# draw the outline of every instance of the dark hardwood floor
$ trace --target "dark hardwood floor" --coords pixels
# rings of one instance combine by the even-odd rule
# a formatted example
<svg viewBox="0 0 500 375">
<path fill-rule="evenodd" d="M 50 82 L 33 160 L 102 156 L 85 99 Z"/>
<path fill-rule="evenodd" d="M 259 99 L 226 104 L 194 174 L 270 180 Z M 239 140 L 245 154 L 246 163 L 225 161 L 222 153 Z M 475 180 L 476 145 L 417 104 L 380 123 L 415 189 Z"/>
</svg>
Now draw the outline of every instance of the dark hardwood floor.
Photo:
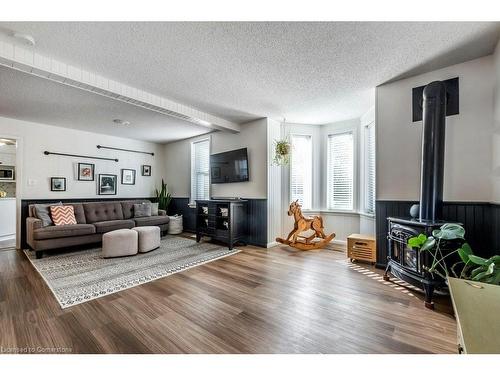
<svg viewBox="0 0 500 375">
<path fill-rule="evenodd" d="M 448 299 L 444 297 L 439 300 L 435 311 L 424 309 L 421 294 L 394 283 L 385 283 L 381 278 L 382 272 L 367 265 L 347 263 L 344 253 L 330 250 L 301 252 L 284 247 L 268 249 L 248 247 L 239 253 L 171 276 L 63 310 L 59 305 L 49 289 L 21 251 L 0 251 L 0 347 L 4 353 L 11 349 L 82 353 L 456 353 L 456 326 Z"/>
</svg>

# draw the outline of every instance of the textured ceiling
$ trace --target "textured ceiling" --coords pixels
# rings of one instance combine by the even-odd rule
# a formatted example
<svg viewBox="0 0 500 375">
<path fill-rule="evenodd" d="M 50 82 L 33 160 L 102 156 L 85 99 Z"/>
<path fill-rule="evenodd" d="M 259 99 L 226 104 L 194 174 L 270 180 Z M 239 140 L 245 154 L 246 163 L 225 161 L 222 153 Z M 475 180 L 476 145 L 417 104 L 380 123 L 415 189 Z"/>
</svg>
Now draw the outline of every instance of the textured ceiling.
<svg viewBox="0 0 500 375">
<path fill-rule="evenodd" d="M 207 133 L 210 129 L 141 108 L 92 93 L 33 76 L 4 67 L 0 67 L 0 115 L 12 118 L 67 127 L 81 130 L 161 143 L 167 142 Z M 132 122 L 127 126 L 122 126 L 112 123 L 113 119 L 122 119 Z"/>
<path fill-rule="evenodd" d="M 374 103 L 373 87 L 385 82 L 491 54 L 499 36 L 499 24 L 475 22 L 461 23 L 356 22 L 306 23 L 279 22 L 275 23 L 195 22 L 167 23 L 96 23 L 36 22 L 23 23 L 1 22 L 0 27 L 33 35 L 37 42 L 37 51 L 116 80 L 197 108 L 235 122 L 242 122 L 261 117 L 284 118 L 289 122 L 314 124 L 332 122 L 359 116 Z"/>
</svg>

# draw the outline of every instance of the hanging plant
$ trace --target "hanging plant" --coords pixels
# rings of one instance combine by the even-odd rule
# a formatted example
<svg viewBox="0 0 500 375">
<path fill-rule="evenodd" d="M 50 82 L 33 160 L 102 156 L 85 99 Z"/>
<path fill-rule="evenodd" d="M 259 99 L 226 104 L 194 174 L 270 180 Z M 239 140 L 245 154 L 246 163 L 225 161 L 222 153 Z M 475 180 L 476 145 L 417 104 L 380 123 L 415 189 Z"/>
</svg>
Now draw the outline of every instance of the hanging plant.
<svg viewBox="0 0 500 375">
<path fill-rule="evenodd" d="M 273 160 L 273 164 L 280 166 L 287 165 L 289 164 L 290 158 L 291 145 L 289 141 L 286 139 L 282 139 L 284 140 L 275 140 L 275 155 Z"/>
</svg>

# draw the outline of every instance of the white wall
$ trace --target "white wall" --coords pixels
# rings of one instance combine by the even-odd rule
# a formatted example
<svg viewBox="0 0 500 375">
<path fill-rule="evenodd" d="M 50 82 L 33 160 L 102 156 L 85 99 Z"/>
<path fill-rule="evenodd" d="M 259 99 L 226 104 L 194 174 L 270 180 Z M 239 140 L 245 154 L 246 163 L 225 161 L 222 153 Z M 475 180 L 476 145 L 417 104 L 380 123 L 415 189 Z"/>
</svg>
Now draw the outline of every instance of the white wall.
<svg viewBox="0 0 500 375">
<path fill-rule="evenodd" d="M 64 128 L 0 117 L 0 136 L 20 138 L 22 164 L 17 163 L 18 175 L 19 195 L 22 199 L 91 198 L 97 197 L 97 174 L 102 173 L 116 174 L 120 183 L 120 168 L 136 169 L 136 185 L 122 185 L 118 182 L 118 189 L 116 197 L 150 197 L 154 195 L 154 188 L 159 185 L 162 177 L 163 146 L 151 143 Z M 96 178 L 94 182 L 77 181 L 77 162 L 86 162 L 95 164 L 95 170 Z M 74 158 L 50 155 L 46 157 L 42 152 L 46 150 L 54 152 L 118 158 L 120 162 L 94 160 L 82 158 Z M 67 183 L 67 188 L 65 192 L 50 192 L 50 177 L 66 177 Z M 108 150 L 100 150 L 96 149 L 97 144 L 120 148 L 126 148 L 154 152 L 155 156 Z M 152 177 L 141 177 L 141 168 L 143 164 L 152 165 Z"/>
<path fill-rule="evenodd" d="M 377 87 L 376 92 L 377 184 L 377 200 L 419 200 L 419 194 L 422 122 L 412 123 L 412 88 L 427 84 L 435 80 L 445 80 L 459 76 L 460 100 L 460 114 L 447 117 L 446 134 L 444 198 L 448 201 L 490 201 L 492 197 L 491 166 L 493 123 L 493 93 L 495 83 L 493 77 L 493 56 L 489 56 Z"/>
<path fill-rule="evenodd" d="M 164 159 L 163 168 L 166 182 L 172 195 L 176 197 L 190 197 L 190 166 L 191 160 L 190 155 L 191 141 L 211 137 L 211 154 L 247 147 L 249 162 L 249 181 L 247 182 L 211 185 L 211 196 L 224 197 L 267 198 L 267 123 L 268 119 L 261 119 L 241 125 L 240 133 L 215 132 L 211 134 L 174 142 L 164 145 Z"/>
<path fill-rule="evenodd" d="M 267 218 L 268 224 L 267 228 L 268 236 L 267 240 L 268 246 L 276 245 L 276 237 L 282 236 L 282 216 L 283 212 L 282 201 L 283 189 L 282 191 L 281 170 L 280 166 L 274 165 L 273 162 L 275 147 L 275 141 L 281 139 L 281 125 L 279 122 L 269 119 L 267 127 L 267 171 L 268 175 L 267 180 L 268 189 L 267 194 Z"/>
<path fill-rule="evenodd" d="M 494 120 L 492 142 L 492 202 L 496 203 L 500 203 L 500 40 L 496 48 L 494 56 L 495 91 L 494 100 Z"/>
</svg>

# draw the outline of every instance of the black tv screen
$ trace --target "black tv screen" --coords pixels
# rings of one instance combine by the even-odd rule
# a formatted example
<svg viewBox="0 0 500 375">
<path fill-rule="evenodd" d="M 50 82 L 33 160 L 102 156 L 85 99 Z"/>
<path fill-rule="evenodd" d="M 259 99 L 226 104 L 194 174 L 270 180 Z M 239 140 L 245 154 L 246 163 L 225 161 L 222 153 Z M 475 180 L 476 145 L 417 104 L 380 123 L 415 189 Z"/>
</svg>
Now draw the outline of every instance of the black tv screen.
<svg viewBox="0 0 500 375">
<path fill-rule="evenodd" d="M 229 183 L 249 181 L 248 159 L 247 155 L 247 151 L 246 147 L 241 149 L 210 155 L 211 183 L 217 184 L 224 183 Z"/>
</svg>

